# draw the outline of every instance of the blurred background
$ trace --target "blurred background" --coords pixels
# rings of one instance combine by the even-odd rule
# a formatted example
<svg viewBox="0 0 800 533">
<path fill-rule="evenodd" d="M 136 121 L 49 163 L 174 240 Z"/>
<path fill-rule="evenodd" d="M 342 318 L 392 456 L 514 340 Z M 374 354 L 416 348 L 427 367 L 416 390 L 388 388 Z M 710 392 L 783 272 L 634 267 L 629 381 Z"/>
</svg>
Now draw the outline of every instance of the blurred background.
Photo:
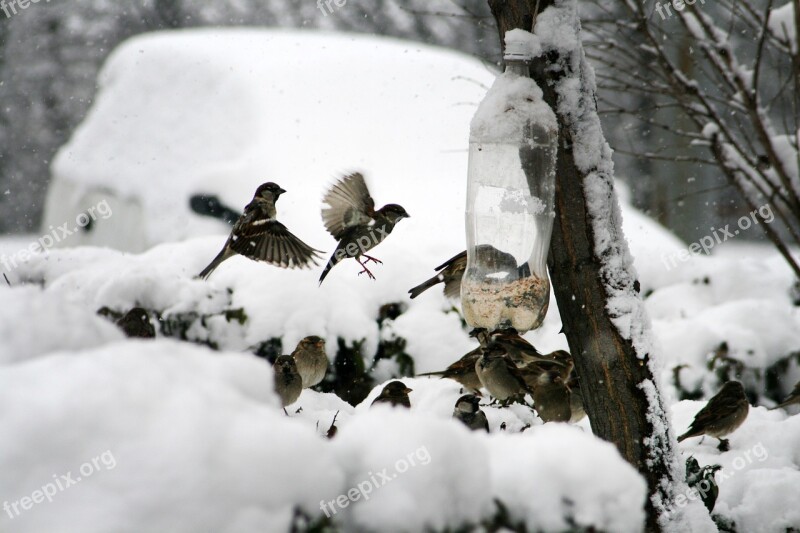
<svg viewBox="0 0 800 533">
<path fill-rule="evenodd" d="M 0 13 L 0 234 L 36 233 L 41 225 L 53 156 L 70 138 L 91 107 L 97 91 L 97 75 L 104 62 L 119 43 L 135 35 L 153 31 L 212 26 L 250 26 L 350 32 L 392 36 L 457 50 L 483 60 L 488 70 L 498 69 L 500 57 L 497 31 L 486 0 L 347 0 L 346 5 L 329 13 L 311 0 L 231 0 L 197 3 L 186 0 L 138 0 L 134 2 L 116 2 L 109 0 L 75 0 L 33 4 L 10 17 Z M 722 174 L 713 166 L 670 156 L 678 152 L 685 159 L 695 153 L 707 153 L 707 147 L 692 147 L 686 139 L 651 124 L 659 116 L 676 126 L 686 126 L 675 112 L 654 105 L 657 95 L 640 90 L 624 92 L 617 84 L 613 72 L 598 63 L 599 99 L 606 136 L 615 152 L 617 177 L 628 184 L 634 205 L 690 243 L 709 233 L 710 226 L 719 226 L 749 211 Z M 581 7 L 589 56 L 607 40 L 593 30 L 614 16 L 614 3 L 582 2 Z M 675 34 L 666 44 L 673 55 L 689 67 L 692 43 L 676 20 L 664 21 Z M 762 231 L 748 231 L 741 239 L 762 240 Z M 638 110 L 632 113 L 620 113 L 622 105 Z M 717 7 L 707 3 L 704 9 L 713 10 Z"/>
</svg>

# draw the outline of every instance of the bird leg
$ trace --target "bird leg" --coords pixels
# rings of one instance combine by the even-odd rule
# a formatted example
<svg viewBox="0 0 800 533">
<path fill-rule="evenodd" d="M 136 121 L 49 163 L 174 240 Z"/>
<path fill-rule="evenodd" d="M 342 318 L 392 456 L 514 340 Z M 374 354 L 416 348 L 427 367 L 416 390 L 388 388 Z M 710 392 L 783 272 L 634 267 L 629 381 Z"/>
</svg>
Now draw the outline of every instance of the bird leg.
<svg viewBox="0 0 800 533">
<path fill-rule="evenodd" d="M 366 258 L 366 262 L 372 261 L 373 262 L 377 264 L 382 264 L 384 263 L 380 260 L 371 256 L 364 254 L 363 253 L 363 257 Z"/>
<path fill-rule="evenodd" d="M 285 408 L 284 406 L 283 410 L 286 416 L 289 417 L 288 413 Z"/>
<path fill-rule="evenodd" d="M 726 452 L 730 450 L 730 444 L 728 439 L 721 439 L 720 437 L 718 447 L 717 447 L 720 452 Z"/>
<path fill-rule="evenodd" d="M 361 262 L 360 258 L 356 257 L 357 262 L 361 265 L 363 269 L 362 271 L 358 273 L 359 276 L 364 273 L 368 273 L 367 274 L 370 279 L 376 280 L 375 276 L 371 273 L 364 263 Z"/>
</svg>

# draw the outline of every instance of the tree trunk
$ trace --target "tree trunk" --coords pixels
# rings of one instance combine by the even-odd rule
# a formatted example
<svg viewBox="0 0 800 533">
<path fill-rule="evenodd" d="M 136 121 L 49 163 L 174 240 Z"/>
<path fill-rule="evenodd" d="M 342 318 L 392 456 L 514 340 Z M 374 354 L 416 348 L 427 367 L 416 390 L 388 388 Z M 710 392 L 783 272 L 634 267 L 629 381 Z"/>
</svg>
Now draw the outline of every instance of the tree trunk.
<svg viewBox="0 0 800 533">
<path fill-rule="evenodd" d="M 561 57 L 552 51 L 533 60 L 531 75 L 543 91 L 545 100 L 557 114 L 560 134 L 557 166 L 556 215 L 549 257 L 549 270 L 563 325 L 583 394 L 585 406 L 594 434 L 615 444 L 621 455 L 643 475 L 648 485 L 650 497 L 647 503 L 647 531 L 660 531 L 658 511 L 670 507 L 673 481 L 681 469 L 675 467 L 673 441 L 667 436 L 668 420 L 663 411 L 647 353 L 636 353 L 645 350 L 621 334 L 608 312 L 611 291 L 627 290 L 631 294 L 638 293 L 638 284 L 631 273 L 629 286 L 611 288 L 603 270 L 604 262 L 614 257 L 597 257 L 593 227 L 584 186 L 589 173 L 579 170 L 573 153 L 575 116 L 559 112 L 556 83 L 565 76 L 579 76 L 582 86 L 586 86 L 585 58 Z M 537 15 L 553 4 L 553 0 L 488 0 L 497 24 L 502 45 L 506 31 L 517 28 L 532 31 Z M 597 113 L 592 93 L 585 113 Z M 649 327 L 646 316 L 641 314 L 630 318 L 645 322 L 644 330 Z M 613 189 L 607 201 L 610 205 L 617 203 Z M 652 383 L 649 395 L 640 385 Z M 612 232 L 621 236 L 621 227 Z"/>
</svg>

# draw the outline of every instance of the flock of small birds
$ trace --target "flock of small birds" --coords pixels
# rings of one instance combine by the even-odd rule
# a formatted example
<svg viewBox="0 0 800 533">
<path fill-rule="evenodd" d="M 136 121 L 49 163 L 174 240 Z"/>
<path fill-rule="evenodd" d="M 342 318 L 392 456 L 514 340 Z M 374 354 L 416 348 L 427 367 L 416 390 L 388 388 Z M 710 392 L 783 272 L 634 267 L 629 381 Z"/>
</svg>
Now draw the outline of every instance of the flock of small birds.
<svg viewBox="0 0 800 533">
<path fill-rule="evenodd" d="M 514 402 L 525 404 L 526 394 L 533 398 L 533 407 L 544 422 L 577 422 L 586 416 L 581 392 L 571 355 L 562 349 L 544 355 L 512 329 L 491 332 L 477 328 L 470 333 L 480 345 L 441 371 L 425 373 L 418 376 L 437 376 L 459 382 L 465 393 L 456 401 L 453 417 L 473 430 L 490 431 L 486 415 L 481 409 L 481 389 L 485 389 L 502 407 Z M 382 262 L 366 253 L 386 239 L 400 220 L 410 216 L 399 204 L 388 204 L 376 210 L 362 173 L 351 173 L 339 179 L 323 196 L 322 220 L 327 230 L 337 241 L 337 248 L 326 265 L 319 280 L 321 284 L 335 265 L 347 258 L 355 259 L 371 279 L 375 277 L 365 264 Z M 317 263 L 321 252 L 304 243 L 277 220 L 276 201 L 286 191 L 272 181 L 261 185 L 236 222 L 222 250 L 198 276 L 205 279 L 224 261 L 235 255 L 285 268 L 306 268 Z M 324 379 L 329 365 L 323 338 L 310 336 L 301 340 L 291 354 L 278 356 L 273 365 L 275 390 L 284 409 L 298 400 L 303 389 L 315 386 Z M 679 437 L 678 441 L 705 435 L 719 439 L 719 450 L 727 450 L 729 445 L 725 437 L 742 425 L 749 413 L 749 404 L 742 383 L 730 380 L 696 415 L 688 431 Z M 460 297 L 461 281 L 467 264 L 467 254 L 464 250 L 436 268 L 434 276 L 408 291 L 412 299 L 440 283 L 444 284 L 444 294 L 453 300 Z M 134 308 L 116 322 L 129 337 L 151 338 L 156 334 L 144 308 Z M 395 380 L 386 384 L 371 406 L 382 404 L 410 408 L 409 388 L 401 381 Z M 773 410 L 800 403 L 800 381 L 789 396 Z"/>
<path fill-rule="evenodd" d="M 322 218 L 326 229 L 337 241 L 336 249 L 326 265 L 319 280 L 320 285 L 335 265 L 347 258 L 354 258 L 363 268 L 359 275 L 365 273 L 371 278 L 376 279 L 366 265 L 370 261 L 377 263 L 382 261 L 365 254 L 386 239 L 399 221 L 410 216 L 399 204 L 388 204 L 377 210 L 362 173 L 352 173 L 341 178 L 324 194 L 323 201 Z M 223 248 L 207 267 L 197 276 L 206 280 L 222 262 L 238 254 L 253 260 L 264 262 L 284 268 L 306 268 L 316 264 L 322 252 L 313 248 L 291 233 L 277 218 L 276 204 L 279 197 L 286 191 L 273 182 L 267 182 L 258 187 L 252 200 L 235 223 L 230 235 Z"/>
</svg>

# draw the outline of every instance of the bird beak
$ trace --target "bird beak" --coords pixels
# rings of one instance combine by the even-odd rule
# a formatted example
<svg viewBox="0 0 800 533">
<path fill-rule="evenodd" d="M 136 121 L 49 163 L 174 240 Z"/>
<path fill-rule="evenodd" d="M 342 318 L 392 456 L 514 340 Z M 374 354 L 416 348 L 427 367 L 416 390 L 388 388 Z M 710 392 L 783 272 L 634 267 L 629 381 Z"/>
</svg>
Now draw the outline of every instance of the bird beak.
<svg viewBox="0 0 800 533">
<path fill-rule="evenodd" d="M 406 388 L 404 392 L 407 394 L 408 393 L 412 392 L 413 390 L 414 389 Z"/>
<path fill-rule="evenodd" d="M 410 218 L 410 215 L 407 213 L 406 212 L 403 216 L 403 218 Z"/>
<path fill-rule="evenodd" d="M 287 191 L 282 188 L 279 188 L 278 191 L 278 195 L 280 195 L 287 192 Z"/>
</svg>

